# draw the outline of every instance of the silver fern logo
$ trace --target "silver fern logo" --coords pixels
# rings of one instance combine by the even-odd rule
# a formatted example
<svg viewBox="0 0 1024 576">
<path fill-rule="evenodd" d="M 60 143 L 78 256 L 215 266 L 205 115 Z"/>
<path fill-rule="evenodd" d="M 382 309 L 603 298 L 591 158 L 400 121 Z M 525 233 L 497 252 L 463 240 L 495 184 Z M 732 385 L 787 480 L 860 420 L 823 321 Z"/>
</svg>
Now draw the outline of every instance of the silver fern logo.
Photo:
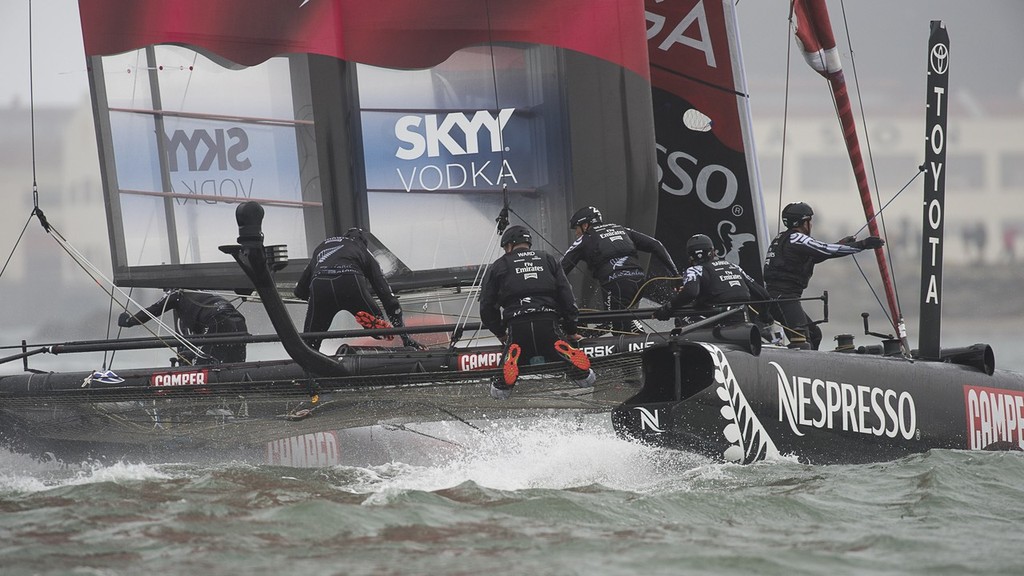
<svg viewBox="0 0 1024 576">
<path fill-rule="evenodd" d="M 658 409 L 656 409 L 652 412 L 643 407 L 637 407 L 633 408 L 640 413 L 641 430 L 648 429 L 662 434 L 665 430 L 660 427 L 660 414 Z"/>
<path fill-rule="evenodd" d="M 714 378 L 718 386 L 715 391 L 725 404 L 719 411 L 726 423 L 723 429 L 724 438 L 731 444 L 724 452 L 723 457 L 726 461 L 747 464 L 779 455 L 778 449 L 758 419 L 742 392 L 735 375 L 723 351 L 715 345 L 703 343 L 701 344 L 710 354 L 715 366 Z"/>
</svg>

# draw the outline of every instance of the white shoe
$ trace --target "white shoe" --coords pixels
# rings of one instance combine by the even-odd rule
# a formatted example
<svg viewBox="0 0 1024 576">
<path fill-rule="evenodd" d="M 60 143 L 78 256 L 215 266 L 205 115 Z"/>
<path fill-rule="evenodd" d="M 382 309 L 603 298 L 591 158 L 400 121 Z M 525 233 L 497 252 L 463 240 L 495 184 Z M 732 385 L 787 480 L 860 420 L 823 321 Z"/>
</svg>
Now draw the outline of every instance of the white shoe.
<svg viewBox="0 0 1024 576">
<path fill-rule="evenodd" d="M 587 376 L 583 379 L 579 380 L 574 380 L 572 381 L 576 386 L 581 388 L 592 387 L 596 380 L 596 375 L 594 371 L 590 369 Z M 493 384 L 492 386 L 492 397 L 493 395 Z"/>
<path fill-rule="evenodd" d="M 492 382 L 490 389 L 490 396 L 496 400 L 505 400 L 509 399 L 512 393 L 512 387 Z"/>
</svg>

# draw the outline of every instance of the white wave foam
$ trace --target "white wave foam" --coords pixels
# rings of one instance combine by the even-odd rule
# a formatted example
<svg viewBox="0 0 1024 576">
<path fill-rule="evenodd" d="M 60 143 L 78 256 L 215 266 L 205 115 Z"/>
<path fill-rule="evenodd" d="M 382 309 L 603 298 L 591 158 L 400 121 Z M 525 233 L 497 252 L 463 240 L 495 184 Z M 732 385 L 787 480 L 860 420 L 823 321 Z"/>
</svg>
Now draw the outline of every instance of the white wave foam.
<svg viewBox="0 0 1024 576">
<path fill-rule="evenodd" d="M 487 488 L 511 491 L 529 489 L 564 489 L 597 484 L 611 489 L 635 492 L 656 491 L 667 482 L 676 482 L 694 470 L 719 465 L 695 455 L 649 447 L 618 438 L 607 423 L 607 417 L 601 421 L 552 418 L 491 421 L 480 434 L 463 439 L 465 450 L 436 465 L 426 466 L 410 466 L 391 464 L 386 467 L 373 467 L 358 487 L 348 486 L 356 491 L 373 493 L 368 503 L 386 501 L 393 495 L 412 490 L 433 491 L 450 488 L 470 481 Z"/>
</svg>

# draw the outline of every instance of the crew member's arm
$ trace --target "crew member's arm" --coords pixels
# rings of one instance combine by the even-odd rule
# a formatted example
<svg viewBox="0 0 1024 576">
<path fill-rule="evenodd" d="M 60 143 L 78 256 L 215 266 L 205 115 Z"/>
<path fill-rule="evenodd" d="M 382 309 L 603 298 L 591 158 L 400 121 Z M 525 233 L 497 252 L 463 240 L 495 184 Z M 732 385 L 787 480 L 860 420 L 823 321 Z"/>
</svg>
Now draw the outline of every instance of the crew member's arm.
<svg viewBox="0 0 1024 576">
<path fill-rule="evenodd" d="M 179 289 L 165 294 L 163 298 L 146 308 L 133 315 L 123 311 L 118 320 L 118 325 L 122 327 L 130 327 L 140 325 L 146 322 L 152 317 L 159 317 L 164 311 L 176 309 L 179 302 L 181 292 Z"/>
<path fill-rule="evenodd" d="M 577 265 L 582 260 L 584 260 L 584 252 L 583 241 L 586 236 L 581 236 L 572 243 L 561 258 L 560 265 L 564 274 L 569 274 Z"/>
<path fill-rule="evenodd" d="M 691 303 L 697 298 L 700 293 L 700 287 L 703 270 L 701 266 L 690 266 L 685 272 L 685 276 L 683 284 L 673 297 L 671 301 L 661 306 L 655 313 L 655 318 L 659 320 L 666 320 L 671 317 L 674 309 L 683 307 Z"/>
<path fill-rule="evenodd" d="M 877 237 L 868 237 L 863 240 L 850 243 L 825 243 L 799 232 L 795 232 L 790 236 L 790 247 L 810 256 L 816 263 L 829 259 L 855 254 L 867 249 L 877 248 L 884 245 L 884 241 Z"/>
<path fill-rule="evenodd" d="M 488 268 L 481 285 L 479 310 L 481 323 L 500 340 L 504 340 L 506 331 L 501 319 L 501 314 L 498 301 L 500 284 L 503 280 L 504 259 L 500 259 Z"/>
<path fill-rule="evenodd" d="M 549 255 L 549 264 L 556 277 L 556 298 L 563 328 L 568 335 L 572 336 L 577 334 L 577 325 L 579 312 L 571 286 L 564 272 L 555 260 L 554 256 Z"/>
<path fill-rule="evenodd" d="M 637 249 L 650 253 L 657 258 L 672 275 L 678 277 L 679 273 L 675 264 L 667 250 L 660 241 L 652 237 L 632 229 L 627 228 L 630 237 Z"/>
</svg>

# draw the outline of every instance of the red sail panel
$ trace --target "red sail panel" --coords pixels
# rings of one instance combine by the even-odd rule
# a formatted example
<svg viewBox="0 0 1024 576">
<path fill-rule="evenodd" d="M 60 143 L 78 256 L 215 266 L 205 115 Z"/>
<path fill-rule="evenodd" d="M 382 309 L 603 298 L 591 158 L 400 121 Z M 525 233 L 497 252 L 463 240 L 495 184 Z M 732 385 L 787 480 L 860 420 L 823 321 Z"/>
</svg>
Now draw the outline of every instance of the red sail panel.
<svg viewBox="0 0 1024 576">
<path fill-rule="evenodd" d="M 425 68 L 439 64 L 460 48 L 494 42 L 517 42 L 550 45 L 585 53 L 617 64 L 647 78 L 649 69 L 641 0 L 447 0 L 436 1 L 404 0 L 79 0 L 86 56 L 109 55 L 157 44 L 177 44 L 212 53 L 242 65 L 255 65 L 275 55 L 289 53 L 311 53 L 390 68 Z"/>
<path fill-rule="evenodd" d="M 793 0 L 793 13 L 796 26 L 795 35 L 808 63 L 829 81 L 854 173 L 870 235 L 880 236 L 866 171 L 861 152 L 851 103 L 839 59 L 826 5 L 824 0 Z M 884 249 L 875 249 L 876 260 L 881 275 L 893 326 L 906 348 L 906 335 Z"/>
</svg>

